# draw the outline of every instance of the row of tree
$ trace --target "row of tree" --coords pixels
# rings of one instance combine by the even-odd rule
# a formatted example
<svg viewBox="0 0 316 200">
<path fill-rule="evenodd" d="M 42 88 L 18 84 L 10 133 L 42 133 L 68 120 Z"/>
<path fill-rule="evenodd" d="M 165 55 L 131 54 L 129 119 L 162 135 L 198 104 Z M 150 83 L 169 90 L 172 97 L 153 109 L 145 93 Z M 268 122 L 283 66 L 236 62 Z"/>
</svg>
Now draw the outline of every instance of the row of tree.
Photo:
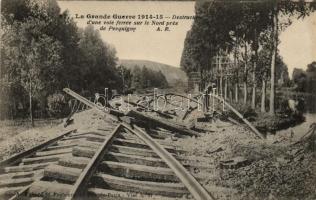
<svg viewBox="0 0 316 200">
<path fill-rule="evenodd" d="M 121 65 L 117 68 L 120 72 L 120 76 L 122 79 L 125 91 L 136 90 L 140 90 L 148 88 L 164 88 L 168 87 L 168 83 L 165 76 L 164 75 L 161 71 L 155 71 L 146 67 L 145 65 L 141 68 L 137 65 L 130 69 L 122 65 Z"/>
<path fill-rule="evenodd" d="M 309 15 L 315 8 L 315 3 L 304 3 L 304 1 L 297 2 L 268 0 L 268 1 L 245 2 L 235 1 L 197 1 L 195 5 L 195 12 L 196 16 L 191 29 L 187 34 L 181 61 L 181 68 L 189 74 L 192 72 L 200 72 L 202 83 L 217 82 L 219 93 L 226 97 L 230 94 L 234 93 L 235 101 L 239 101 L 239 87 L 243 85 L 243 103 L 247 105 L 249 97 L 248 86 L 252 86 L 251 95 L 251 104 L 252 108 L 256 108 L 257 104 L 257 88 L 261 85 L 261 111 L 266 112 L 266 87 L 270 84 L 270 94 L 269 114 L 275 115 L 275 94 L 276 80 L 279 79 L 287 81 L 288 77 L 287 67 L 278 53 L 277 47 L 279 43 L 278 37 L 280 32 L 290 25 L 293 17 L 300 18 Z"/>
<path fill-rule="evenodd" d="M 117 59 L 115 49 L 103 41 L 98 31 L 94 30 L 92 26 L 88 26 L 83 30 L 79 29 L 66 10 L 62 14 L 56 0 L 45 0 L 41 1 L 27 0 L 2 0 L 1 5 L 1 45 L 0 98 L 0 118 L 17 117 L 22 117 L 29 112 L 32 122 L 34 110 L 45 115 L 51 106 L 48 105 L 48 98 L 53 103 L 52 99 L 60 100 L 60 93 L 64 87 L 68 87 L 77 91 L 84 93 L 84 91 L 104 91 L 104 87 L 115 88 L 119 88 L 122 84 L 116 66 Z"/>
</svg>

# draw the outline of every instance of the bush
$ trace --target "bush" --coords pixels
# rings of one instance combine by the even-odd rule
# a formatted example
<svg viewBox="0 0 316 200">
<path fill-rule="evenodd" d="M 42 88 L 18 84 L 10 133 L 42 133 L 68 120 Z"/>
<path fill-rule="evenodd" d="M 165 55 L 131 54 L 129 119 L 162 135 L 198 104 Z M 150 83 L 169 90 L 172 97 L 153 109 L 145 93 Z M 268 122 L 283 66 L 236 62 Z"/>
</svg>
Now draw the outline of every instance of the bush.
<svg viewBox="0 0 316 200">
<path fill-rule="evenodd" d="M 245 105 L 242 103 L 231 103 L 231 104 L 236 110 L 241 113 L 243 117 L 250 121 L 254 121 L 257 116 L 257 114 L 254 109 L 252 109 L 250 105 Z M 239 121 L 241 121 L 241 120 L 234 112 L 229 109 L 228 108 L 224 114 L 235 119 Z"/>
<path fill-rule="evenodd" d="M 64 117 L 68 114 L 70 110 L 68 104 L 64 95 L 59 93 L 54 93 L 56 94 L 49 95 L 47 99 L 48 109 L 48 111 L 51 117 L 56 117 L 61 118 L 59 117 Z"/>
</svg>

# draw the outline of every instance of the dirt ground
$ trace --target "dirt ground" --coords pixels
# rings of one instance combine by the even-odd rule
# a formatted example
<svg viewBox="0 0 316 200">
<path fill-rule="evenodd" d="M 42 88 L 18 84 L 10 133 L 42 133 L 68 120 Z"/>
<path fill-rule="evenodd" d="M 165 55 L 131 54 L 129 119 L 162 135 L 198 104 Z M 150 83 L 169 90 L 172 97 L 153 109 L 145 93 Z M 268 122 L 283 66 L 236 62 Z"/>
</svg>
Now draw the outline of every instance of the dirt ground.
<svg viewBox="0 0 316 200">
<path fill-rule="evenodd" d="M 0 142 L 16 135 L 22 132 L 33 129 L 29 120 L 2 120 L 4 121 L 0 121 L 0 125 L 1 129 L 0 130 Z M 35 120 L 35 128 L 38 129 L 45 129 L 50 128 L 59 124 L 63 120 L 57 119 L 42 119 L 40 120 Z"/>
<path fill-rule="evenodd" d="M 0 160 L 3 160 L 13 155 L 33 147 L 59 135 L 67 131 L 75 129 L 91 129 L 98 125 L 95 119 L 101 116 L 92 110 L 88 110 L 83 112 L 74 114 L 73 118 L 76 123 L 70 125 L 65 128 L 64 124 L 62 119 L 47 123 L 38 124 L 38 127 L 32 128 L 23 124 L 19 126 L 5 125 L 9 122 L 2 122 L 1 126 L 0 155 Z"/>
<path fill-rule="evenodd" d="M 308 144 L 304 143 L 293 145 L 290 137 L 269 136 L 266 140 L 257 139 L 253 133 L 242 127 L 225 122 L 219 121 L 215 123 L 201 123 L 199 125 L 210 131 L 197 138 L 180 139 L 174 143 L 185 149 L 191 157 L 202 158 L 206 159 L 209 170 L 196 170 L 196 173 L 193 172 L 194 176 L 199 177 L 203 176 L 206 179 L 201 182 L 209 192 L 219 199 L 305 199 L 316 199 L 316 154 L 308 148 Z M 232 159 L 238 161 L 245 161 L 244 166 L 232 165 L 229 167 L 220 164 Z M 197 162 L 204 162 L 197 159 Z"/>
</svg>

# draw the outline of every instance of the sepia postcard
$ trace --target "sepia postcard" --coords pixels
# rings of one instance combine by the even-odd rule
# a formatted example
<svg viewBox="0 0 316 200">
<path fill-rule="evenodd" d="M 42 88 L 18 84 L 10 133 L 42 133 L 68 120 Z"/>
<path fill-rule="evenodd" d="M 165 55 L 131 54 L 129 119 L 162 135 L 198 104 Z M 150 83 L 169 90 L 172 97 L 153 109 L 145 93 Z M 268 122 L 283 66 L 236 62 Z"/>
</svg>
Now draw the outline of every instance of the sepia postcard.
<svg viewBox="0 0 316 200">
<path fill-rule="evenodd" d="M 280 0 L 223 0 L 179 1 L 159 0 L 155 1 L 89 0 L 1 0 L 0 113 L 0 199 L 21 200 L 71 200 L 76 199 L 87 200 L 120 199 L 124 200 L 179 199 L 214 200 L 261 200 L 316 199 L 316 1 Z"/>
</svg>

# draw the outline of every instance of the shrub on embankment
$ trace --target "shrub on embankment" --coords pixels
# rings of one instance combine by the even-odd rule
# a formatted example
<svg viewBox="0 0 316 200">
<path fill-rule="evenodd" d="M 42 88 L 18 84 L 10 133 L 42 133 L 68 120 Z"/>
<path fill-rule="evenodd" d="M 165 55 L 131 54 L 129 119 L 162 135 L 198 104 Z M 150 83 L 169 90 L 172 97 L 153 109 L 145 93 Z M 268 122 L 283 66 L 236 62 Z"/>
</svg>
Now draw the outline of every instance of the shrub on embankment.
<svg viewBox="0 0 316 200">
<path fill-rule="evenodd" d="M 239 103 L 237 104 L 233 104 L 233 107 L 237 109 L 243 116 L 243 117 L 249 121 L 260 131 L 265 133 L 268 132 L 273 132 L 291 127 L 303 122 L 305 119 L 302 113 L 300 112 L 294 112 L 285 107 L 278 109 L 278 112 L 273 116 L 269 115 L 269 113 L 263 113 L 258 110 L 255 110 L 250 107 L 250 105 L 246 105 Z M 240 122 L 242 122 L 242 121 L 233 111 L 229 110 L 228 110 L 224 112 L 224 116 L 228 116 Z"/>
</svg>

